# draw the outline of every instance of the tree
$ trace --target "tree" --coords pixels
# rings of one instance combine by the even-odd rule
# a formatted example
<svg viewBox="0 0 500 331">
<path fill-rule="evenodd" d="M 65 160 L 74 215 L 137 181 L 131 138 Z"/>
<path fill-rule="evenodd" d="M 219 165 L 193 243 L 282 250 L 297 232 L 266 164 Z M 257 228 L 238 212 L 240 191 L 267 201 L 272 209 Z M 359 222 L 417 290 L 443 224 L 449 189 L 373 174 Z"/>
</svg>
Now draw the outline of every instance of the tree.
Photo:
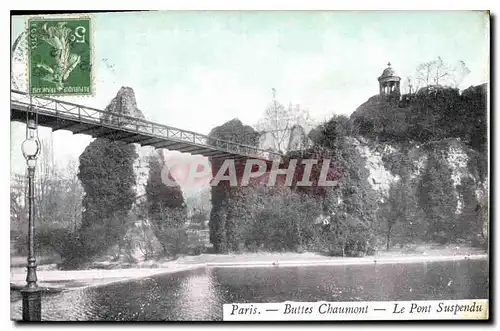
<svg viewBox="0 0 500 331">
<path fill-rule="evenodd" d="M 397 228 L 401 229 L 403 240 L 411 240 L 415 234 L 415 225 L 417 225 L 418 219 L 418 215 L 417 204 L 413 190 L 410 184 L 410 177 L 404 164 L 401 170 L 401 178 L 395 183 L 391 184 L 387 201 L 382 204 L 381 209 L 381 218 L 385 224 L 386 250 L 388 251 L 392 244 L 391 240 L 395 233 Z"/>
<path fill-rule="evenodd" d="M 172 247 L 173 241 L 177 242 L 178 229 L 185 223 L 187 214 L 186 207 L 181 189 L 179 185 L 174 186 L 165 184 L 162 179 L 162 172 L 169 169 L 164 169 L 165 164 L 162 152 L 160 151 L 151 156 L 149 163 L 149 174 L 146 186 L 146 193 L 148 209 L 148 214 L 154 233 L 162 245 L 164 256 L 170 253 L 177 254 L 177 249 Z M 176 183 L 169 170 L 167 174 L 171 182 Z"/>
<path fill-rule="evenodd" d="M 34 188 L 35 189 L 36 217 L 40 224 L 51 223 L 55 222 L 60 219 L 59 215 L 55 215 L 60 211 L 60 198 L 55 191 L 60 187 L 59 183 L 61 178 L 55 166 L 54 161 L 52 143 L 51 145 L 52 139 L 48 140 L 41 140 L 41 153 L 38 162 Z"/>
<path fill-rule="evenodd" d="M 470 73 L 470 71 L 466 65 L 464 61 L 458 61 L 454 68 L 452 77 L 453 85 L 454 87 L 458 87 L 462 82 Z"/>
<path fill-rule="evenodd" d="M 214 245 L 215 252 L 223 254 L 228 252 L 227 242 L 226 225 L 226 217 L 225 202 L 221 202 L 223 203 L 213 205 L 210 216 L 210 242 Z"/>
<path fill-rule="evenodd" d="M 434 61 L 433 70 L 433 78 L 432 78 L 435 85 L 440 85 L 440 81 L 442 83 L 452 75 L 453 71 L 453 69 L 439 57 Z"/>
<path fill-rule="evenodd" d="M 485 194 L 480 200 L 479 209 L 478 214 L 479 212 L 479 217 L 482 224 L 481 229 L 481 236 L 486 244 L 488 243 L 490 225 L 489 223 L 490 219 L 489 206 L 489 196 Z"/>
<path fill-rule="evenodd" d="M 430 84 L 432 80 L 432 74 L 434 63 L 434 61 L 428 61 L 430 62 L 425 62 L 418 65 L 416 69 L 417 71 L 416 79 L 419 86 L 423 86 L 424 87 L 430 85 Z"/>
<path fill-rule="evenodd" d="M 142 253 L 144 257 L 144 260 L 148 260 L 150 258 L 154 256 L 155 251 L 153 241 L 155 237 L 153 233 L 148 226 L 150 224 L 143 221 L 139 225 L 139 240 L 137 241 L 137 245 L 139 249 Z"/>
<path fill-rule="evenodd" d="M 12 174 L 11 178 L 10 193 L 10 209 L 11 229 L 19 229 L 20 226 L 24 225 L 26 218 L 26 206 L 25 201 L 27 189 L 26 188 L 26 176 L 18 174 Z"/>
<path fill-rule="evenodd" d="M 461 179 L 461 184 L 457 185 L 457 191 L 462 202 L 461 214 L 458 218 L 458 224 L 456 228 L 456 233 L 453 235 L 463 239 L 470 239 L 477 242 L 477 237 L 482 235 L 483 225 L 483 219 L 481 216 L 481 205 L 476 196 L 477 187 L 474 180 L 469 177 Z"/>
<path fill-rule="evenodd" d="M 324 193 L 323 211 L 331 221 L 325 227 L 323 236 L 327 238 L 328 249 L 331 254 L 348 255 L 352 256 L 369 254 L 373 252 L 373 241 L 374 237 L 373 222 L 378 209 L 376 195 L 368 181 L 369 172 L 365 167 L 366 161 L 358 152 L 352 140 L 345 137 L 339 138 L 337 125 L 334 120 L 330 125 L 325 126 L 322 135 L 324 139 L 320 140 L 325 147 L 333 149 L 338 174 L 338 186 L 327 188 Z"/>
<path fill-rule="evenodd" d="M 78 166 L 76 160 L 73 160 L 69 162 L 65 172 L 65 181 L 66 185 L 64 187 L 65 192 L 64 197 L 65 197 L 63 206 L 67 208 L 69 226 L 72 227 L 74 232 L 77 232 L 78 227 L 81 223 L 82 211 L 82 202 L 84 194 L 83 188 L 81 184 L 77 174 Z"/>
<path fill-rule="evenodd" d="M 427 218 L 427 238 L 440 243 L 444 243 L 455 240 L 454 234 L 456 225 L 455 220 L 455 214 L 457 203 L 453 194 L 449 193 L 454 191 L 454 189 L 451 177 L 451 171 L 443 158 L 438 156 L 435 151 L 429 154 L 426 170 L 420 182 L 419 193 L 419 202 L 421 207 L 425 213 Z"/>
<path fill-rule="evenodd" d="M 414 78 L 415 77 L 409 76 L 405 78 L 407 79 L 402 80 L 401 84 L 401 88 L 402 94 L 414 94 L 416 91 L 415 84 L 419 82 Z"/>
<path fill-rule="evenodd" d="M 211 197 L 212 209 L 210 215 L 209 230 L 210 228 L 210 240 L 214 247 L 216 252 L 220 253 L 224 253 L 230 250 L 238 250 L 240 242 L 240 229 L 239 224 L 251 214 L 253 204 L 249 202 L 255 197 L 252 185 L 244 187 L 230 187 L 227 182 L 221 181 L 218 185 L 211 187 Z M 208 144 L 216 144 L 215 139 L 220 139 L 227 140 L 251 146 L 257 146 L 259 135 L 251 126 L 245 125 L 238 119 L 234 119 L 214 128 L 209 134 Z M 222 165 L 222 160 L 211 159 L 212 170 L 214 177 Z M 242 172 L 238 172 L 236 177 L 240 178 Z M 241 169 L 240 165 L 236 165 L 237 169 Z"/>
<path fill-rule="evenodd" d="M 161 218 L 163 212 L 167 209 L 185 208 L 184 198 L 181 189 L 179 185 L 167 185 L 162 179 L 162 174 L 164 177 L 166 171 L 168 171 L 167 175 L 170 181 L 174 183 L 176 182 L 169 170 L 165 165 L 163 154 L 159 151 L 151 156 L 149 162 L 149 174 L 146 186 L 146 195 L 148 203 L 149 215 L 152 218 Z M 179 224 L 171 223 L 172 226 L 178 226 Z"/>
<path fill-rule="evenodd" d="M 413 88 L 413 81 L 411 77 L 407 77 L 408 93 L 411 94 L 415 92 L 415 90 Z"/>
<path fill-rule="evenodd" d="M 210 191 L 209 189 L 205 189 L 200 192 L 198 192 L 195 196 L 191 196 L 186 199 L 186 203 L 188 210 L 188 214 L 191 218 L 191 222 L 198 225 L 202 228 L 206 227 L 205 226 L 205 222 L 209 220 L 210 210 L 211 208 Z"/>
<path fill-rule="evenodd" d="M 330 150 L 334 151 L 340 148 L 342 144 L 345 137 L 354 133 L 353 125 L 346 116 L 342 115 L 334 115 L 331 119 L 312 130 L 309 135 L 313 142 L 324 147 L 328 148 Z"/>
<path fill-rule="evenodd" d="M 65 168 L 58 167 L 53 161 L 53 151 L 50 140 L 41 140 L 42 150 L 37 167 L 34 181 L 35 199 L 35 215 L 37 222 L 37 231 L 38 243 L 43 242 L 40 247 L 45 255 L 55 253 L 51 249 L 57 246 L 50 241 L 57 242 L 65 238 L 56 238 L 58 229 L 74 234 L 81 221 L 83 189 L 76 175 L 77 167 L 76 160 L 71 160 Z M 27 205 L 27 180 L 25 175 L 13 174 L 11 188 L 11 216 L 13 235 L 17 236 L 15 232 L 19 232 L 23 234 L 19 239 L 19 247 L 23 247 L 25 240 Z"/>
<path fill-rule="evenodd" d="M 417 72 L 416 79 L 420 87 L 426 87 L 430 85 L 457 87 L 470 72 L 463 61 L 458 61 L 455 65 L 451 65 L 443 61 L 443 59 L 439 56 L 434 60 L 419 64 L 416 69 Z"/>
<path fill-rule="evenodd" d="M 465 136 L 465 140 L 470 140 L 470 146 L 481 153 L 480 158 L 483 164 L 484 171 L 480 178 L 482 182 L 485 173 L 487 173 L 487 166 L 488 134 L 488 122 L 487 118 L 488 112 L 488 84 L 483 84 L 478 86 L 470 87 L 462 92 L 461 97 L 464 107 L 463 116 L 455 116 L 457 124 L 461 122 L 462 126 L 461 134 Z"/>
<path fill-rule="evenodd" d="M 390 201 L 382 203 L 379 214 L 382 219 L 383 219 L 386 226 L 384 230 L 386 239 L 386 250 L 389 251 L 393 229 L 396 223 L 401 222 L 403 216 L 402 211 L 399 207 L 400 202 L 396 194 L 397 188 L 393 186 L 390 190 L 389 197 Z"/>
<path fill-rule="evenodd" d="M 257 130 L 259 131 L 261 135 L 267 135 L 267 142 L 272 150 L 283 153 L 287 152 L 292 130 L 295 126 L 300 125 L 307 133 L 314 124 L 314 122 L 307 110 L 303 109 L 298 105 L 293 106 L 290 104 L 286 107 L 278 101 L 273 92 L 273 99 L 266 109 L 262 117 L 256 125 Z"/>
<path fill-rule="evenodd" d="M 82 220 L 70 254 L 65 260 L 62 266 L 64 268 L 73 268 L 88 259 L 107 250 L 118 243 L 123 238 L 130 222 L 129 213 L 135 200 L 136 193 L 134 189 L 135 185 L 134 162 L 138 155 L 134 145 L 125 145 L 121 143 L 98 138 L 89 144 L 80 157 L 80 162 L 78 176 L 85 192 L 82 204 L 83 209 Z"/>
<path fill-rule="evenodd" d="M 314 236 L 314 221 L 319 213 L 320 202 L 312 196 L 304 193 L 294 192 L 287 189 L 269 191 L 267 197 L 259 207 L 255 214 L 254 220 L 250 221 L 250 225 L 245 233 L 244 238 L 245 244 L 247 248 L 255 248 L 262 247 L 269 250 L 276 251 L 302 251 L 308 247 L 315 248 L 316 240 Z"/>
</svg>

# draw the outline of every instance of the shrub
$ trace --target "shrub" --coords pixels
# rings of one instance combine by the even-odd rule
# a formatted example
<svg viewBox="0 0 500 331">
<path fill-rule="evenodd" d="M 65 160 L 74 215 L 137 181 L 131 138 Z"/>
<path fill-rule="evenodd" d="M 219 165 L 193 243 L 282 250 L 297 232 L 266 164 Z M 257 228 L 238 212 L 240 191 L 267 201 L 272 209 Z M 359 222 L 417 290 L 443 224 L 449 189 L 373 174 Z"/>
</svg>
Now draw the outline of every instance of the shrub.
<svg viewBox="0 0 500 331">
<path fill-rule="evenodd" d="M 57 255 L 62 258 L 65 258 L 72 254 L 74 250 L 78 247 L 77 238 L 73 231 L 65 228 L 53 228 L 45 226 L 39 226 L 35 232 L 35 254 L 39 256 L 42 255 L 47 255 L 52 256 Z M 27 234 L 19 233 L 13 233 L 12 237 L 14 241 L 14 248 L 19 255 L 28 255 L 28 239 Z"/>
<path fill-rule="evenodd" d="M 161 242 L 164 247 L 166 255 L 173 257 L 178 257 L 179 255 L 188 254 L 189 250 L 188 239 L 187 233 L 184 229 L 180 228 L 168 228 L 163 231 Z"/>
<path fill-rule="evenodd" d="M 71 255 L 78 246 L 77 242 L 78 240 L 74 232 L 68 229 L 64 228 L 52 228 L 43 227 L 38 230 L 37 238 L 40 246 L 47 252 L 47 248 L 58 254 L 60 257 L 65 258 Z"/>
</svg>

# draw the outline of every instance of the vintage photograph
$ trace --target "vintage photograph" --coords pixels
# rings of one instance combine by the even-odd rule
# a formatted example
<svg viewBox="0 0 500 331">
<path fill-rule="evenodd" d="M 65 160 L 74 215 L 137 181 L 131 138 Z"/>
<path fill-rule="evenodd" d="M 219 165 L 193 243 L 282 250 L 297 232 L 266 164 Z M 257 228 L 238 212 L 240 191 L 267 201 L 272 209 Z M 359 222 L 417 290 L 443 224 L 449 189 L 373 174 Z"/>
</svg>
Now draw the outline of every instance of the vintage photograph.
<svg viewBox="0 0 500 331">
<path fill-rule="evenodd" d="M 10 315 L 12 321 L 230 321 L 489 320 L 490 287 L 489 252 L 490 245 L 489 176 L 490 16 L 489 11 L 140 11 L 36 14 L 11 12 L 10 193 Z"/>
</svg>

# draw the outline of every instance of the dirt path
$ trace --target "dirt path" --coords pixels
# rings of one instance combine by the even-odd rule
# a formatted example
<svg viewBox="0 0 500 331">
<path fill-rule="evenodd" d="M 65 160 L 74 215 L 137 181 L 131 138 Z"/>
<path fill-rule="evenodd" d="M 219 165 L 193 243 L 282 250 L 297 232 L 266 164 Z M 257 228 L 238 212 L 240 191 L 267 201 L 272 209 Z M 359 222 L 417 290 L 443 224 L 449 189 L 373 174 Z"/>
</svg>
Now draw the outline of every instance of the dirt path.
<svg viewBox="0 0 500 331">
<path fill-rule="evenodd" d="M 214 254 L 204 254 L 197 256 L 186 256 L 173 261 L 151 261 L 147 263 L 139 264 L 137 268 L 94 269 L 65 271 L 59 270 L 41 270 L 37 272 L 39 286 L 47 288 L 53 291 L 75 289 L 85 287 L 102 285 L 122 281 L 126 281 L 160 274 L 171 273 L 207 267 L 236 267 L 267 266 L 277 267 L 282 266 L 331 265 L 375 264 L 394 263 L 409 263 L 474 259 L 489 259 L 486 253 L 476 250 L 455 250 L 450 251 L 438 250 L 427 250 L 423 253 L 417 252 L 413 254 L 393 253 L 386 252 L 373 256 L 357 258 L 351 257 L 330 257 L 315 253 L 253 253 L 218 255 Z M 11 268 L 11 288 L 17 290 L 25 285 L 26 268 Z"/>
</svg>

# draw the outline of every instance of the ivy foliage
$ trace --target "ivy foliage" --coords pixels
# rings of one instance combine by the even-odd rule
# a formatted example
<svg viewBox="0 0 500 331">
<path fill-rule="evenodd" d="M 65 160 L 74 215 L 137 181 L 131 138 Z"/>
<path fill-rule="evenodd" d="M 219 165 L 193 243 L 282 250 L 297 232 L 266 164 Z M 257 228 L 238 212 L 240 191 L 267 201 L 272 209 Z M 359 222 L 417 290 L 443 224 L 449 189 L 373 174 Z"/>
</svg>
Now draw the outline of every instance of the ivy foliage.
<svg viewBox="0 0 500 331">
<path fill-rule="evenodd" d="M 89 144 L 79 158 L 80 163 L 78 176 L 84 189 L 85 193 L 82 204 L 83 209 L 82 222 L 77 234 L 73 249 L 69 251 L 68 256 L 64 257 L 63 267 L 72 268 L 78 267 L 82 263 L 97 255 L 105 252 L 111 247 L 119 243 L 125 234 L 130 221 L 129 213 L 135 200 L 135 178 L 133 165 L 135 160 L 138 156 L 134 146 L 98 138 Z"/>
<path fill-rule="evenodd" d="M 162 153 L 160 151 L 155 153 L 150 157 L 149 164 L 149 171 L 148 180 L 146 186 L 146 192 L 148 215 L 153 230 L 163 249 L 163 255 L 177 255 L 182 249 L 179 245 L 183 241 L 182 237 L 186 237 L 186 234 L 181 229 L 186 221 L 187 215 L 187 210 L 182 191 L 179 185 L 168 185 L 162 180 L 162 176 L 168 176 L 170 183 L 176 183 L 169 170 L 165 166 L 165 161 Z"/>
</svg>

